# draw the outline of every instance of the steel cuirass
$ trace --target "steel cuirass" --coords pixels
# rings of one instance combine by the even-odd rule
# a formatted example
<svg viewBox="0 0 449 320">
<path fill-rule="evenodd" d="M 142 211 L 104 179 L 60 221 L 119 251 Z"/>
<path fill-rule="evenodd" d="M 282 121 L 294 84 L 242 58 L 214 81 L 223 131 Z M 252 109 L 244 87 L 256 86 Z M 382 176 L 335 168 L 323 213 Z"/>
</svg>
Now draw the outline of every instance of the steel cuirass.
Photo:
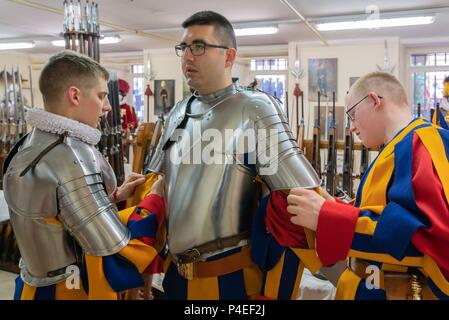
<svg viewBox="0 0 449 320">
<path fill-rule="evenodd" d="M 4 192 L 9 209 L 11 222 L 22 258 L 21 265 L 21 276 L 25 283 L 37 287 L 50 285 L 63 280 L 69 276 L 66 270 L 67 266 L 78 263 L 76 248 L 80 248 L 87 254 L 95 256 L 103 256 L 117 253 L 129 242 L 130 236 L 128 229 L 119 220 L 116 207 L 110 201 L 108 195 L 112 193 L 116 186 L 115 176 L 110 166 L 94 146 L 71 136 L 62 136 L 34 128 L 26 138 L 19 142 L 5 161 Z"/>
<path fill-rule="evenodd" d="M 189 249 L 211 241 L 239 234 L 250 229 L 251 219 L 259 201 L 261 185 L 255 178 L 260 176 L 272 191 L 287 189 L 299 186 L 313 188 L 320 185 L 319 178 L 296 144 L 278 101 L 263 92 L 246 89 L 234 84 L 225 89 L 207 96 L 200 96 L 179 102 L 168 115 L 164 129 L 154 157 L 146 170 L 165 174 L 167 186 L 166 195 L 168 223 L 168 245 L 173 254 L 181 253 Z"/>
</svg>

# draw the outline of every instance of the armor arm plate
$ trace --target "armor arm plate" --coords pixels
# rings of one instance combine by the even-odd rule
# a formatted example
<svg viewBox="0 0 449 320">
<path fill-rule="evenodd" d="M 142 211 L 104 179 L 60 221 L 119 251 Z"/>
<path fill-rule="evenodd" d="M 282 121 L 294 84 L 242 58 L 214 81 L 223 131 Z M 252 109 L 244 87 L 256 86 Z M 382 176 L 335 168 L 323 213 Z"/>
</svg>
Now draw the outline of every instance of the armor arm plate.
<svg viewBox="0 0 449 320">
<path fill-rule="evenodd" d="M 130 236 L 129 230 L 123 225 L 118 216 L 115 205 L 111 203 L 105 190 L 102 178 L 100 174 L 94 174 L 83 176 L 59 186 L 57 190 L 59 207 L 59 217 L 61 221 L 87 254 L 95 256 L 102 256 L 114 254 L 120 251 L 129 242 Z"/>
<path fill-rule="evenodd" d="M 254 123 L 256 134 L 256 169 L 258 173 L 265 181 L 272 191 L 285 190 L 297 187 L 314 188 L 320 186 L 320 179 L 313 168 L 297 145 L 281 107 L 278 101 L 270 96 L 263 93 L 256 93 L 254 98 L 246 106 L 245 110 Z"/>
</svg>

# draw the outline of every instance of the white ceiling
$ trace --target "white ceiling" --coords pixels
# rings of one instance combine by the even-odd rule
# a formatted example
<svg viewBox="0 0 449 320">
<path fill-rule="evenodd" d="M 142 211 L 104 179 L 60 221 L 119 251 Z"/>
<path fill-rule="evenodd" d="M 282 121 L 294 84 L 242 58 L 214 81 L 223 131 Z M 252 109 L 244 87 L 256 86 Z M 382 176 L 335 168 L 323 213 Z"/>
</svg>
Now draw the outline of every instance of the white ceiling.
<svg viewBox="0 0 449 320">
<path fill-rule="evenodd" d="M 243 37 L 238 38 L 238 46 L 260 46 L 285 45 L 291 41 L 308 42 L 319 41 L 318 37 L 286 6 L 279 0 L 162 0 L 98 0 L 100 12 L 100 20 L 104 22 L 101 29 L 103 33 L 119 34 L 122 40 L 119 44 L 101 46 L 101 53 L 140 51 L 146 49 L 172 48 L 179 40 L 182 34 L 181 23 L 193 13 L 202 10 L 214 10 L 226 16 L 235 26 L 265 24 L 277 24 L 280 30 L 276 35 Z M 25 51 L 31 53 L 51 53 L 60 50 L 50 45 L 49 40 L 60 37 L 62 29 L 62 0 L 0 0 L 0 42 L 9 42 L 22 39 L 35 40 L 36 47 Z M 449 0 L 378 0 L 374 3 L 380 9 L 380 17 L 386 17 L 392 14 L 408 14 L 412 11 L 436 13 L 436 20 L 434 24 L 425 26 L 403 27 L 375 30 L 361 30 L 330 32 L 321 32 L 326 40 L 356 39 L 398 37 L 409 42 L 432 38 L 438 39 L 438 45 L 449 45 Z M 339 19 L 343 16 L 352 16 L 367 17 L 366 8 L 373 4 L 373 0 L 315 0 L 311 1 L 299 0 L 290 0 L 291 5 L 313 24 L 318 21 Z M 145 36 L 138 36 L 129 32 L 131 30 L 144 31 Z M 116 29 L 104 25 L 115 24 Z M 129 30 L 123 33 L 123 29 Z"/>
</svg>

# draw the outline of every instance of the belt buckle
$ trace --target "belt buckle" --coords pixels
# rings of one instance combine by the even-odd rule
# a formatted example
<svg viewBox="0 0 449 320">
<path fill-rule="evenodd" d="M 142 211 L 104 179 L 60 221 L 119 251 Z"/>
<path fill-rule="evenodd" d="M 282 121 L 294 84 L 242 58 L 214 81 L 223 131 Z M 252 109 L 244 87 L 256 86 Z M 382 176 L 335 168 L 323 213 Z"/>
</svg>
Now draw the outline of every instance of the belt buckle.
<svg viewBox="0 0 449 320">
<path fill-rule="evenodd" d="M 177 265 L 178 273 L 185 278 L 189 280 L 193 280 L 194 276 L 194 262 L 189 262 L 191 263 L 177 263 Z"/>
<path fill-rule="evenodd" d="M 186 250 L 183 254 L 183 255 L 187 256 L 192 260 L 188 262 L 183 262 L 182 259 L 178 261 L 177 265 L 178 273 L 185 278 L 189 280 L 193 280 L 194 276 L 194 264 L 201 254 L 198 249 L 194 248 Z"/>
</svg>

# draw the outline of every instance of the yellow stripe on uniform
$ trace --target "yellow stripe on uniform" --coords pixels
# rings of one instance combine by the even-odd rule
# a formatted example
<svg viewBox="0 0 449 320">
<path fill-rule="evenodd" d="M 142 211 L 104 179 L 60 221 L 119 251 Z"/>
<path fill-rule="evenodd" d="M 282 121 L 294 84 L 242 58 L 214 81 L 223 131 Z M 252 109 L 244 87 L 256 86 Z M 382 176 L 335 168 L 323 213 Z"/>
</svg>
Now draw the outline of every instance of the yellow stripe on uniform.
<svg viewBox="0 0 449 320">
<path fill-rule="evenodd" d="M 23 283 L 23 287 L 21 295 L 20 300 L 34 300 L 35 295 L 37 287 L 33 287 L 25 283 Z"/>
<path fill-rule="evenodd" d="M 285 256 L 285 250 L 284 252 L 274 268 L 268 271 L 266 277 L 266 282 L 264 290 L 264 295 L 269 298 L 278 299 L 278 295 L 281 277 L 284 264 Z"/>
<path fill-rule="evenodd" d="M 137 239 L 133 239 L 129 241 L 127 246 L 120 250 L 119 254 L 124 257 L 133 264 L 134 264 L 140 273 L 144 271 L 153 260 L 157 254 L 157 251 L 153 247 L 149 246 Z"/>
<path fill-rule="evenodd" d="M 80 282 L 80 287 L 77 289 L 68 289 L 65 281 L 61 282 L 56 285 L 55 294 L 55 300 L 87 300 L 88 298 L 82 286 L 82 282 L 80 279 L 79 284 Z"/>
<path fill-rule="evenodd" d="M 89 300 L 118 300 L 118 295 L 113 290 L 110 286 L 104 274 L 103 269 L 103 257 L 97 256 L 85 255 L 86 265 L 88 272 L 89 293 L 88 296 Z"/>
<path fill-rule="evenodd" d="M 218 277 L 208 277 L 206 278 L 199 278 L 188 281 L 188 287 L 187 300 L 218 300 L 219 296 Z"/>
<path fill-rule="evenodd" d="M 356 295 L 356 294 L 361 278 L 355 274 L 352 270 L 346 269 L 340 277 L 337 285 L 337 289 L 335 297 L 335 300 L 354 300 Z"/>
<path fill-rule="evenodd" d="M 359 234 L 373 235 L 376 227 L 377 226 L 377 222 L 372 220 L 368 217 L 361 217 L 357 219 L 356 225 L 355 232 Z"/>
<path fill-rule="evenodd" d="M 245 288 L 247 295 L 249 299 L 253 299 L 260 295 L 260 291 L 262 287 L 262 273 L 260 269 L 254 264 L 251 265 L 251 266 L 243 269 L 243 275 Z"/>
</svg>

